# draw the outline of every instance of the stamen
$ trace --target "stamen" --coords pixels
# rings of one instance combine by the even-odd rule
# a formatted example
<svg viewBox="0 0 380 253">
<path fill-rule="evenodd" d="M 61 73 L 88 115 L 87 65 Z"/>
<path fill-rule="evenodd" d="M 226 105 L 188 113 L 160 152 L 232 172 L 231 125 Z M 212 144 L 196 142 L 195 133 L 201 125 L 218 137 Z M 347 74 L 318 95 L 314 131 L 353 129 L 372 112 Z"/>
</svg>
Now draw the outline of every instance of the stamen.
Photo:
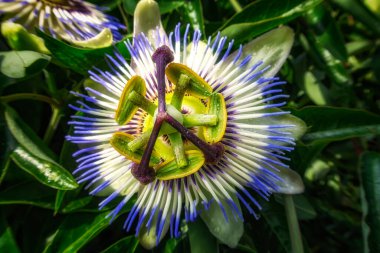
<svg viewBox="0 0 380 253">
<path fill-rule="evenodd" d="M 171 116 L 168 113 L 165 120 L 173 127 L 178 131 L 186 138 L 190 141 L 196 146 L 204 153 L 205 157 L 207 163 L 216 164 L 221 158 L 224 152 L 224 146 L 220 143 L 216 143 L 211 145 L 202 140 L 188 129 L 186 128 Z"/>
<path fill-rule="evenodd" d="M 147 184 L 155 180 L 155 172 L 153 168 L 149 167 L 149 161 L 156 141 L 163 122 L 165 120 L 167 113 L 166 113 L 165 90 L 165 68 L 167 64 L 174 60 L 174 56 L 169 47 L 165 45 L 156 50 L 152 56 L 152 60 L 156 65 L 156 75 L 158 90 L 158 111 L 156 119 L 146 148 L 143 155 L 141 162 L 138 166 L 136 165 L 133 166 L 131 172 L 133 176 L 143 184 Z"/>
<path fill-rule="evenodd" d="M 140 164 L 133 164 L 131 171 L 132 175 L 143 184 L 147 184 L 155 180 L 156 176 L 156 171 L 148 165 L 152 154 L 154 146 L 159 135 L 162 125 L 165 121 L 180 133 L 172 132 L 169 136 L 176 159 L 177 169 L 185 168 L 188 163 L 185 153 L 182 140 L 179 135 L 181 135 L 189 140 L 203 152 L 204 158 L 206 163 L 215 164 L 219 162 L 224 153 L 224 146 L 219 142 L 210 144 L 201 139 L 184 126 L 182 120 L 179 121 L 167 112 L 167 107 L 165 99 L 165 69 L 167 64 L 174 60 L 173 54 L 168 46 L 162 46 L 155 51 L 152 58 L 156 65 L 157 92 L 158 94 L 158 108 L 156 117 L 152 131 L 142 134 L 141 138 L 137 138 L 133 141 L 129 143 L 132 148 L 138 147 L 146 141 L 143 140 L 150 136 L 143 155 Z M 172 107 L 180 111 L 184 95 L 187 89 L 191 86 L 191 92 L 199 96 L 211 99 L 215 96 L 208 92 L 208 84 L 191 71 L 186 69 L 179 75 L 171 102 Z M 154 106 L 145 101 L 140 94 L 132 92 L 128 98 L 136 105 L 144 106 L 144 109 L 151 114 Z M 211 125 L 219 124 L 218 116 L 212 113 L 209 118 Z M 199 120 L 196 116 L 192 120 Z M 171 65 L 173 70 L 176 65 Z M 217 98 L 221 95 L 215 95 Z"/>
</svg>

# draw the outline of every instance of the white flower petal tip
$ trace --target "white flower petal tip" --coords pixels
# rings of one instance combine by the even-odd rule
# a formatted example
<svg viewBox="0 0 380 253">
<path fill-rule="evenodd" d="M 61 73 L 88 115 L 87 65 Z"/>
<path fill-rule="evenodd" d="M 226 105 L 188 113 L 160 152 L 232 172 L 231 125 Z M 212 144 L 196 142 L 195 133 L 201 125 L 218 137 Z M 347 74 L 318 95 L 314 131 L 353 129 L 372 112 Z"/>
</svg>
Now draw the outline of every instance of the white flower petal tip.
<svg viewBox="0 0 380 253">
<path fill-rule="evenodd" d="M 105 9 L 85 1 L 79 0 L 59 0 L 61 1 L 49 0 L 40 1 L 32 0 L 0 0 L 0 13 L 4 15 L 4 19 L 10 21 L 18 23 L 22 25 L 28 30 L 32 32 L 37 28 L 47 33 L 56 38 L 64 39 L 69 41 L 74 40 L 78 41 L 91 39 L 100 33 L 105 28 L 109 28 L 111 31 L 115 40 L 123 39 L 120 31 L 127 28 L 114 17 L 107 15 L 101 11 Z"/>
<path fill-rule="evenodd" d="M 290 169 L 285 169 L 285 168 L 280 170 L 280 171 L 276 173 L 281 179 L 281 181 L 277 182 L 275 191 L 276 193 L 289 194 L 300 194 L 304 192 L 304 184 L 302 179 L 300 175 L 296 172 Z"/>
<path fill-rule="evenodd" d="M 152 223 L 153 225 L 148 230 L 146 224 L 143 225 L 138 235 L 138 238 L 140 243 L 145 249 L 150 250 L 157 246 L 160 241 L 164 238 L 169 229 L 169 220 L 166 222 L 162 232 L 161 233 L 160 237 L 159 239 L 156 233 L 157 231 L 157 227 L 153 224 L 157 224 L 157 217 L 155 217 L 153 222 Z"/>
<path fill-rule="evenodd" d="M 275 109 L 286 104 L 283 100 L 289 96 L 282 94 L 281 86 L 285 83 L 276 77 L 266 75 L 270 69 L 263 64 L 264 54 L 261 49 L 260 58 L 252 57 L 252 53 L 243 54 L 244 47 L 232 54 L 233 42 L 224 37 L 210 38 L 204 45 L 199 31 L 191 32 L 188 25 L 181 31 L 179 24 L 167 38 L 157 32 L 155 40 L 150 40 L 144 32 L 139 34 L 132 40 L 125 43 L 134 64 L 129 63 L 118 53 L 105 56 L 109 67 L 104 70 L 95 68 L 89 72 L 91 80 L 102 86 L 86 81 L 86 94 L 72 93 L 81 99 L 70 107 L 80 113 L 73 116 L 70 124 L 74 126 L 74 133 L 66 138 L 71 142 L 86 145 L 74 154 L 79 166 L 74 172 L 80 183 L 86 183 L 91 195 L 107 195 L 100 203 L 101 209 L 120 195 L 122 199 L 109 216 L 115 218 L 125 205 L 134 199 L 133 206 L 126 219 L 124 226 L 127 231 L 134 229 L 146 248 L 153 248 L 168 231 L 172 237 L 180 237 L 182 221 L 192 222 L 201 214 L 212 233 L 224 243 L 232 247 L 238 243 L 243 228 L 240 205 L 256 217 L 261 208 L 254 196 L 259 196 L 268 199 L 273 192 L 300 192 L 300 182 L 284 162 L 295 144 L 295 138 L 302 133 L 292 133 L 294 127 L 303 124 L 284 116 L 289 113 Z M 291 42 L 284 47 L 279 44 L 281 57 L 277 58 L 282 64 L 290 48 Z M 289 28 L 280 28 L 273 33 L 289 37 Z M 233 229 L 234 236 L 229 235 Z"/>
<path fill-rule="evenodd" d="M 111 30 L 108 28 L 104 28 L 100 33 L 93 37 L 87 40 L 69 40 L 69 42 L 77 46 L 79 46 L 85 48 L 92 48 L 90 49 L 102 48 L 111 46 L 113 41 L 113 36 Z"/>
<path fill-rule="evenodd" d="M 238 244 L 244 232 L 244 227 L 243 220 L 241 216 L 241 208 L 238 199 L 234 196 L 232 201 L 236 204 L 236 210 L 232 211 L 232 209 L 226 209 L 224 213 L 218 204 L 214 201 L 207 210 L 203 209 L 200 215 L 202 219 L 205 223 L 210 231 L 221 243 L 225 244 L 231 248 L 235 248 Z"/>
<path fill-rule="evenodd" d="M 253 59 L 260 60 L 264 62 L 262 68 L 269 66 L 271 67 L 262 75 L 265 77 L 272 77 L 276 75 L 284 63 L 289 54 L 293 44 L 294 40 L 294 32 L 289 26 L 283 26 L 276 29 L 270 31 L 262 35 L 245 45 L 242 52 L 243 56 L 251 55 Z M 235 54 L 231 54 L 228 60 L 232 60 L 235 56 Z M 247 65 L 248 69 L 251 65 Z"/>
<path fill-rule="evenodd" d="M 134 14 L 134 26 L 133 33 L 135 38 L 142 33 L 146 36 L 151 44 L 154 45 L 156 44 L 156 40 L 160 37 L 164 38 L 166 35 L 162 25 L 159 7 L 156 1 L 152 0 L 140 0 L 137 5 Z"/>
</svg>

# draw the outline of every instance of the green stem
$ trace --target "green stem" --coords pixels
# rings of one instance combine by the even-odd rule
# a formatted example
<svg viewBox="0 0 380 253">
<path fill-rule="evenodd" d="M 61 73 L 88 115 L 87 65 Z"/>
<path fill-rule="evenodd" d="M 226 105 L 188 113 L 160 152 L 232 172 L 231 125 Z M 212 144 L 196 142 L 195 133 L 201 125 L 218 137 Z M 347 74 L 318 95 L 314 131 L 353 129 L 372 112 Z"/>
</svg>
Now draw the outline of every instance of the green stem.
<svg viewBox="0 0 380 253">
<path fill-rule="evenodd" d="M 19 93 L 17 94 L 9 95 L 0 97 L 0 101 L 5 102 L 11 102 L 19 100 L 33 100 L 43 102 L 50 104 L 53 108 L 59 108 L 60 106 L 55 100 L 49 97 L 42 95 L 30 93 Z"/>
<path fill-rule="evenodd" d="M 50 119 L 48 127 L 44 135 L 43 140 L 46 144 L 49 144 L 58 126 L 58 124 L 62 115 L 61 113 L 61 109 L 56 108 L 52 108 L 52 115 Z"/>
<path fill-rule="evenodd" d="M 286 215 L 287 219 L 290 236 L 291 240 L 292 252 L 295 253 L 302 253 L 304 252 L 303 247 L 301 235 L 300 231 L 295 207 L 292 196 L 290 195 L 284 194 L 285 206 Z"/>
<path fill-rule="evenodd" d="M 4 164 L 4 166 L 1 172 L 0 177 L 0 185 L 1 185 L 4 179 L 6 174 L 7 174 L 10 164 L 10 162 L 11 160 L 9 156 L 5 159 L 7 159 Z"/>
<path fill-rule="evenodd" d="M 125 14 L 124 9 L 121 5 L 121 3 L 120 3 L 117 5 L 120 13 L 122 17 L 123 21 L 126 26 L 128 26 L 128 20 Z"/>
<path fill-rule="evenodd" d="M 52 97 L 57 98 L 58 91 L 56 85 L 55 79 L 53 75 L 48 71 L 47 70 L 43 70 L 44 75 L 46 80 L 47 87 L 49 91 L 52 96 Z"/>
<path fill-rule="evenodd" d="M 237 0 L 230 0 L 230 2 L 232 6 L 236 12 L 240 12 L 242 11 L 242 7 L 241 6 Z"/>
<path fill-rule="evenodd" d="M 153 116 L 157 108 L 157 106 L 153 103 L 140 94 L 135 91 L 133 91 L 128 95 L 128 99 L 137 106 L 144 110 L 145 111 L 152 116 Z"/>
</svg>

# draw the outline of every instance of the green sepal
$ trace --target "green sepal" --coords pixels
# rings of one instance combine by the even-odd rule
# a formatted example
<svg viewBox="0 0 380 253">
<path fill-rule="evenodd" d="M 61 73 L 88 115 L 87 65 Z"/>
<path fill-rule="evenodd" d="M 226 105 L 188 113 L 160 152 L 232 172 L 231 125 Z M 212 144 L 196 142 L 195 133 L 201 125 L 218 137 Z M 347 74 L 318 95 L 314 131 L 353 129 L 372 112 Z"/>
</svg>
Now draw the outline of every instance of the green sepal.
<svg viewBox="0 0 380 253">
<path fill-rule="evenodd" d="M 138 107 L 129 99 L 129 95 L 130 95 L 132 91 L 134 91 L 143 96 L 145 96 L 146 92 L 145 80 L 142 77 L 138 76 L 133 76 L 127 83 L 122 93 L 115 115 L 115 119 L 119 125 L 124 125 L 130 121 L 138 109 Z"/>
<path fill-rule="evenodd" d="M 189 77 L 190 78 L 188 87 L 187 92 L 188 93 L 196 97 L 198 97 L 204 99 L 209 97 L 212 93 L 212 87 L 201 77 L 187 66 L 179 63 L 170 63 L 166 68 L 165 73 L 169 80 L 175 85 L 179 82 L 181 75 L 185 75 Z"/>
<path fill-rule="evenodd" d="M 227 111 L 225 101 L 223 95 L 219 93 L 216 93 L 211 96 L 208 101 L 207 106 L 208 114 L 212 115 L 216 115 L 218 119 L 217 124 L 213 126 L 204 127 L 204 137 L 207 142 L 212 143 L 216 143 L 220 141 L 223 137 L 226 130 L 227 122 Z"/>
<path fill-rule="evenodd" d="M 45 54 L 50 54 L 50 51 L 46 47 L 43 39 L 35 35 L 28 32 L 22 25 L 10 22 L 5 22 L 1 24 L 1 32 L 4 37 L 11 48 L 15 50 L 29 50 L 39 52 Z"/>
<path fill-rule="evenodd" d="M 131 135 L 123 132 L 115 132 L 110 140 L 110 143 L 115 150 L 128 159 L 134 162 L 139 163 L 140 163 L 141 160 L 143 155 L 143 150 L 139 149 L 135 151 L 131 151 L 128 147 L 128 143 L 129 143 L 135 138 Z M 156 165 L 160 163 L 160 159 L 158 155 L 154 153 L 154 150 L 153 152 L 150 159 L 150 166 Z"/>
<path fill-rule="evenodd" d="M 205 161 L 205 159 L 203 153 L 199 151 L 195 150 L 190 150 L 185 152 L 186 157 L 188 162 L 187 166 L 180 168 L 179 169 L 175 160 L 168 161 L 156 167 L 156 175 L 157 179 L 162 180 L 169 180 L 181 178 L 188 176 L 195 173 L 196 172 L 201 168 Z"/>
</svg>

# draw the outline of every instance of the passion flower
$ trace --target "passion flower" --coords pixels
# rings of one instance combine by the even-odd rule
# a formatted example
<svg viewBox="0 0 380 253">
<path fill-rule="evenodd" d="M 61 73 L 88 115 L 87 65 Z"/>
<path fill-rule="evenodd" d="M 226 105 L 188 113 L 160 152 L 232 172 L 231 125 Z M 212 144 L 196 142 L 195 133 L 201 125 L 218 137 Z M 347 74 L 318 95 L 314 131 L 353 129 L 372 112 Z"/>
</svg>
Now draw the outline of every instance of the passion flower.
<svg viewBox="0 0 380 253">
<path fill-rule="evenodd" d="M 115 40 L 119 40 L 123 37 L 118 30 L 125 29 L 124 25 L 120 23 L 117 19 L 102 12 L 102 8 L 98 7 L 91 3 L 80 0 L 0 0 L 0 14 L 4 14 L 6 20 L 21 24 L 26 28 L 32 31 L 36 27 L 48 33 L 54 37 L 77 41 L 87 40 L 92 38 L 99 34 L 103 29 L 108 28 L 112 33 Z"/>
<path fill-rule="evenodd" d="M 74 154 L 80 164 L 74 172 L 80 183 L 87 182 L 87 189 L 91 189 L 90 194 L 107 196 L 100 204 L 101 209 L 119 196 L 123 197 L 109 216 L 114 218 L 133 197 L 138 196 L 124 223 L 125 230 L 129 230 L 133 227 L 147 247 L 154 247 L 170 228 L 170 236 L 180 236 L 180 220 L 194 221 L 201 211 L 207 215 L 202 216 L 210 228 L 219 216 L 215 212 L 221 213 L 224 220 L 218 220 L 219 224 L 225 224 L 235 218 L 243 219 L 239 202 L 243 204 L 251 214 L 255 215 L 261 207 L 254 197 L 259 195 L 266 199 L 274 192 L 299 193 L 304 189 L 298 175 L 291 171 L 284 162 L 287 152 L 293 149 L 295 138 L 305 130 L 301 121 L 276 108 L 284 105 L 287 95 L 282 94 L 281 86 L 285 83 L 274 76 L 287 57 L 293 40 L 293 34 L 290 28 L 282 27 L 268 33 L 232 53 L 233 41 L 227 42 L 227 38 L 218 36 L 205 43 L 201 41 L 201 33 L 197 30 L 190 35 L 189 26 L 185 27 L 182 36 L 180 24 L 168 37 L 162 31 L 160 24 L 156 24 L 158 28 L 134 35 L 133 43 L 125 42 L 132 58 L 129 64 L 117 51 L 114 56 L 107 55 L 109 70 L 94 69 L 89 72 L 92 80 L 98 84 L 98 88 L 86 87 L 88 95 L 73 93 L 86 101 L 71 106 L 77 113 L 70 122 L 74 127 L 74 132 L 66 139 L 85 146 Z M 215 230 L 216 236 L 231 246 L 237 245 L 237 240 L 230 241 L 231 232 L 226 236 Z M 146 243 L 148 236 L 155 239 Z M 214 210 L 212 215 L 207 214 L 208 210 Z"/>
</svg>

